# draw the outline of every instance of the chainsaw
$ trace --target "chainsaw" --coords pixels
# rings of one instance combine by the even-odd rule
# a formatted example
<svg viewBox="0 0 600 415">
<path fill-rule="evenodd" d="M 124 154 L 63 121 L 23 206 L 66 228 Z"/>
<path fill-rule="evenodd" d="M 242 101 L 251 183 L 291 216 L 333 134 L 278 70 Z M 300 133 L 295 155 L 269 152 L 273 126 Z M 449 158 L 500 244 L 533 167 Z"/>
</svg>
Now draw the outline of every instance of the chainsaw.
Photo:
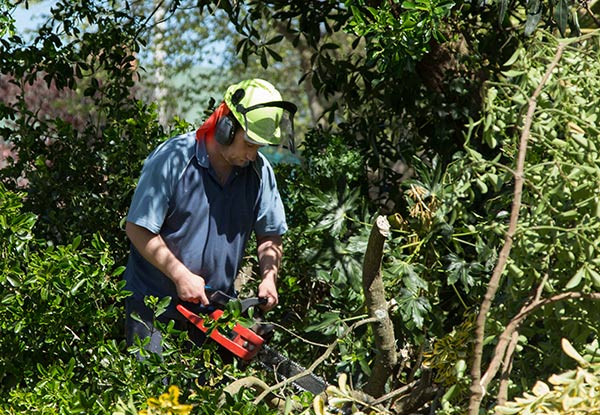
<svg viewBox="0 0 600 415">
<path fill-rule="evenodd" d="M 248 363 L 254 359 L 258 360 L 262 366 L 271 371 L 278 377 L 288 379 L 307 371 L 302 366 L 270 347 L 266 343 L 267 334 L 274 327 L 267 325 L 258 325 L 257 327 L 268 327 L 267 330 L 253 330 L 236 323 L 229 332 L 223 333 L 216 329 L 210 330 L 205 324 L 206 317 L 199 316 L 180 303 L 176 307 L 182 315 L 210 338 L 242 361 Z M 251 308 L 266 303 L 266 298 L 253 297 L 239 300 L 229 296 L 221 291 L 212 291 L 209 297 L 210 304 L 207 316 L 214 321 L 220 320 L 229 301 L 240 301 L 242 314 L 246 312 Z M 319 376 L 309 373 L 290 382 L 299 389 L 318 395 L 323 392 L 328 386 L 327 382 Z"/>
</svg>

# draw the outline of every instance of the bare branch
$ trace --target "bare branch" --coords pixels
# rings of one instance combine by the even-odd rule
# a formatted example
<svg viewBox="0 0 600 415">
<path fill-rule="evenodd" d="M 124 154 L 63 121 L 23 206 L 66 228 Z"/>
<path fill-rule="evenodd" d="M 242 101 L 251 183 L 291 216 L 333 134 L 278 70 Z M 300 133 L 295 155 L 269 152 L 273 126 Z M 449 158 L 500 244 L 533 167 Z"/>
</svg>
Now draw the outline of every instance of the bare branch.
<svg viewBox="0 0 600 415">
<path fill-rule="evenodd" d="M 504 271 L 512 246 L 519 218 L 519 211 L 521 207 L 521 200 L 524 180 L 523 175 L 528 142 L 534 114 L 537 104 L 537 98 L 560 60 L 565 46 L 564 44 L 559 44 L 554 58 L 533 94 L 529 100 L 528 109 L 521 134 L 514 178 L 515 179 L 514 194 L 509 226 L 505 238 L 504 244 L 500 252 L 498 261 L 494 269 L 476 321 L 474 352 L 471 370 L 471 394 L 468 415 L 478 415 L 484 390 L 481 380 L 481 370 L 486 322 L 487 316 L 499 286 L 500 279 Z"/>
<path fill-rule="evenodd" d="M 502 405 L 506 402 L 508 395 L 508 390 L 510 375 L 512 369 L 512 365 L 514 352 L 518 343 L 519 332 L 516 329 L 512 334 L 511 340 L 506 352 L 505 357 L 503 364 L 503 370 L 501 376 L 501 380 L 497 397 L 497 405 Z"/>
<path fill-rule="evenodd" d="M 264 399 L 276 390 L 292 383 L 296 380 L 312 373 L 316 368 L 318 366 L 329 357 L 340 341 L 346 336 L 357 328 L 365 324 L 373 323 L 379 320 L 375 318 L 368 318 L 355 323 L 346 330 L 335 341 L 331 343 L 323 354 L 305 370 L 293 376 L 266 389 L 254 400 L 254 404 L 258 404 Z"/>
<path fill-rule="evenodd" d="M 515 334 L 522 320 L 517 321 L 513 318 L 505 328 L 503 332 L 500 336 L 494 352 L 494 354 L 486 372 L 481 379 L 481 384 L 485 389 L 489 383 L 495 376 L 500 366 L 500 362 L 504 359 L 505 364 L 511 361 L 514 349 L 507 351 L 507 346 L 512 344 L 515 339 Z M 535 291 L 533 299 L 522 306 L 518 315 L 520 315 L 532 305 L 539 302 L 543 291 L 543 288 L 547 280 L 548 276 L 546 273 Z M 506 370 L 502 373 L 505 374 Z"/>
</svg>

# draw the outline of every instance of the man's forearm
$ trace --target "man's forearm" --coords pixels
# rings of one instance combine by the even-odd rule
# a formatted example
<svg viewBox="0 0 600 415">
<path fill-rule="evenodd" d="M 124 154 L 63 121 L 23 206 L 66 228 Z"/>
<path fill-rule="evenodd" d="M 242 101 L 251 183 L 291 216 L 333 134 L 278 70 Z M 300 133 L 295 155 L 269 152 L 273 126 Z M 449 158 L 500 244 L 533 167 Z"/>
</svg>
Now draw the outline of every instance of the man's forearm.
<svg viewBox="0 0 600 415">
<path fill-rule="evenodd" d="M 278 235 L 274 236 L 267 236 L 258 238 L 257 251 L 259 263 L 262 279 L 271 279 L 275 284 L 281 263 L 283 253 L 282 238 Z"/>
<path fill-rule="evenodd" d="M 181 272 L 181 267 L 185 266 L 177 259 L 169 249 L 160 235 L 155 234 L 144 228 L 127 221 L 126 228 L 127 236 L 138 251 L 145 259 L 157 268 L 170 279 L 174 281 Z"/>
<path fill-rule="evenodd" d="M 270 310 L 278 304 L 277 281 L 278 274 L 283 252 L 282 241 L 280 236 L 259 237 L 257 243 L 257 251 L 262 280 L 258 288 L 258 296 L 267 299 L 267 303 L 263 307 L 264 310 Z"/>
<path fill-rule="evenodd" d="M 204 290 L 205 284 L 204 280 L 201 276 L 194 274 L 173 254 L 160 235 L 155 234 L 144 228 L 127 221 L 126 228 L 126 233 L 132 243 L 141 255 L 149 262 L 157 268 L 175 284 L 179 298 L 184 301 L 197 302 L 207 305 L 208 301 Z"/>
</svg>

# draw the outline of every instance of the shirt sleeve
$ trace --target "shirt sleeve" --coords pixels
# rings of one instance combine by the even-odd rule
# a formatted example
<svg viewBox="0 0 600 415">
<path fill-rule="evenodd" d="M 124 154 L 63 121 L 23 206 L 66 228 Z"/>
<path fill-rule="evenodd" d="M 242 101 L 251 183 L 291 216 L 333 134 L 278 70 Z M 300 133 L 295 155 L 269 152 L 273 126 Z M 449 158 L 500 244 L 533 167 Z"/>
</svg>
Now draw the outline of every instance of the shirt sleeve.
<svg viewBox="0 0 600 415">
<path fill-rule="evenodd" d="M 144 163 L 140 177 L 135 191 L 132 200 L 127 217 L 127 221 L 148 229 L 151 233 L 159 234 L 168 212 L 171 198 L 178 181 L 189 160 L 185 152 L 181 151 L 181 141 L 174 138 L 163 143 L 150 154 Z"/>
<path fill-rule="evenodd" d="M 261 187 L 257 220 L 254 229 L 257 236 L 283 235 L 288 229 L 285 217 L 285 210 L 278 189 L 274 173 L 272 168 L 268 161 L 259 152 L 259 155 L 262 159 L 261 174 L 262 172 Z"/>
</svg>

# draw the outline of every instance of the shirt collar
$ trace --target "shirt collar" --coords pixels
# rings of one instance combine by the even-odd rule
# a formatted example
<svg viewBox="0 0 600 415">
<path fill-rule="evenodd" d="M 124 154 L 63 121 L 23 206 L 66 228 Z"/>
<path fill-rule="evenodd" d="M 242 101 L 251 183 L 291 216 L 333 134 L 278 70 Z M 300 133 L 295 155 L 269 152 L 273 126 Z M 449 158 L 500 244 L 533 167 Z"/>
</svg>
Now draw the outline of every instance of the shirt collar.
<svg viewBox="0 0 600 415">
<path fill-rule="evenodd" d="M 197 140 L 196 141 L 196 157 L 198 161 L 198 162 L 202 167 L 209 168 L 210 164 L 209 162 L 209 158 L 206 147 L 206 143 L 204 138 L 201 139 Z"/>
</svg>

